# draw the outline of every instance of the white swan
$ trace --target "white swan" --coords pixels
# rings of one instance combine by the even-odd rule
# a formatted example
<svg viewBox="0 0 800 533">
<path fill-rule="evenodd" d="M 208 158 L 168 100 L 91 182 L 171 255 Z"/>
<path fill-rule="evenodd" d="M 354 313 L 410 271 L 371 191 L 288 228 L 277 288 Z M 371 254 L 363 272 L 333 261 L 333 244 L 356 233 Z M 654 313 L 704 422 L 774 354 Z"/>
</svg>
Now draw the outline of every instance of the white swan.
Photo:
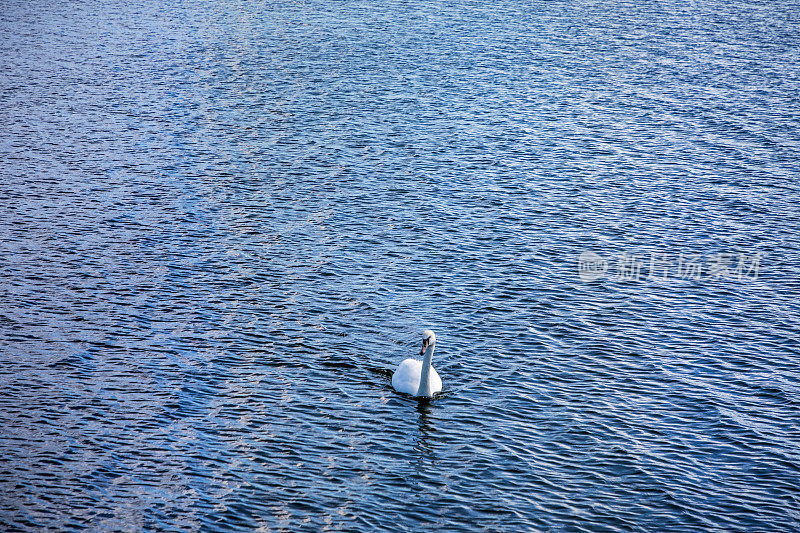
<svg viewBox="0 0 800 533">
<path fill-rule="evenodd" d="M 426 329 L 423 333 L 423 342 L 420 356 L 424 356 L 423 361 L 409 358 L 402 361 L 392 376 L 392 384 L 396 391 L 419 397 L 431 397 L 442 390 L 442 382 L 438 374 L 431 364 L 436 340 L 435 333 Z"/>
</svg>

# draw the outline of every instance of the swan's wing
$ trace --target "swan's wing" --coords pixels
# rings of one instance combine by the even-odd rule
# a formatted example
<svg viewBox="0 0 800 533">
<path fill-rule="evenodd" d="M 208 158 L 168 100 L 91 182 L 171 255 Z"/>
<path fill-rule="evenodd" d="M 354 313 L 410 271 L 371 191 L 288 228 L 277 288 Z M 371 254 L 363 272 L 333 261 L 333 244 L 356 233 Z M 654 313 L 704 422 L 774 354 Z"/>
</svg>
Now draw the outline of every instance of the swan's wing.
<svg viewBox="0 0 800 533">
<path fill-rule="evenodd" d="M 392 384 L 396 391 L 410 394 L 416 394 L 418 390 L 421 377 L 422 362 L 414 359 L 405 359 L 400 364 L 392 377 Z"/>
<path fill-rule="evenodd" d="M 431 366 L 430 376 L 431 390 L 432 393 L 441 392 L 442 388 L 442 381 L 435 369 Z"/>
</svg>

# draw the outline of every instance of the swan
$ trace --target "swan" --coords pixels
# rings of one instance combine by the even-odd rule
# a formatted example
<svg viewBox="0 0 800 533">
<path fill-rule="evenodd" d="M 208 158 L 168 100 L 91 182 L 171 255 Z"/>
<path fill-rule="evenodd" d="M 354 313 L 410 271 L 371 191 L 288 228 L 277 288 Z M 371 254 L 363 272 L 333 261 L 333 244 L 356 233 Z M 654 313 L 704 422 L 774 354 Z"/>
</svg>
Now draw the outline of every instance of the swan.
<svg viewBox="0 0 800 533">
<path fill-rule="evenodd" d="M 431 364 L 436 340 L 435 333 L 426 329 L 423 333 L 423 341 L 420 356 L 424 356 L 422 361 L 410 358 L 403 360 L 399 365 L 392 377 L 392 384 L 395 390 L 418 397 L 431 397 L 442 390 L 442 382 L 438 374 Z"/>
</svg>

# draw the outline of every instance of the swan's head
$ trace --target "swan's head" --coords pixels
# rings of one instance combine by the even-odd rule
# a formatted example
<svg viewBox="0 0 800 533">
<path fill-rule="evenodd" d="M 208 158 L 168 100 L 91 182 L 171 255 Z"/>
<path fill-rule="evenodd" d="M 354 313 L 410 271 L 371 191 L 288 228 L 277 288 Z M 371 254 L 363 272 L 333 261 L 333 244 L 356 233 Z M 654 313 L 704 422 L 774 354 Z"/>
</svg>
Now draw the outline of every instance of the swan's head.
<svg viewBox="0 0 800 533">
<path fill-rule="evenodd" d="M 423 341 L 420 356 L 424 355 L 429 346 L 433 346 L 436 341 L 436 337 L 434 333 L 430 330 L 425 330 L 423 333 Z"/>
</svg>

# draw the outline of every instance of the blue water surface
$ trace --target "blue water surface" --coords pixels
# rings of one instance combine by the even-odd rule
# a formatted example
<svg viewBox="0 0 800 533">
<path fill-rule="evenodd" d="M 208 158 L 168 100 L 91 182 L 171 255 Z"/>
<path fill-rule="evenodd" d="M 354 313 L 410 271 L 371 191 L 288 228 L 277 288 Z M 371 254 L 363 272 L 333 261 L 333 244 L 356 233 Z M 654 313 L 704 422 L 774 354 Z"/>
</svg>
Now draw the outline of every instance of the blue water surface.
<svg viewBox="0 0 800 533">
<path fill-rule="evenodd" d="M 794 1 L 697 0 L 689 2 L 465 0 L 301 0 L 51 1 L 4 0 L 0 6 L 0 518 L 1 530 L 412 531 L 800 531 L 800 208 L 800 12 Z M 422 403 L 391 390 L 391 372 L 402 359 L 415 354 L 426 327 L 438 333 L 434 364 L 445 383 L 442 396 Z"/>
</svg>

